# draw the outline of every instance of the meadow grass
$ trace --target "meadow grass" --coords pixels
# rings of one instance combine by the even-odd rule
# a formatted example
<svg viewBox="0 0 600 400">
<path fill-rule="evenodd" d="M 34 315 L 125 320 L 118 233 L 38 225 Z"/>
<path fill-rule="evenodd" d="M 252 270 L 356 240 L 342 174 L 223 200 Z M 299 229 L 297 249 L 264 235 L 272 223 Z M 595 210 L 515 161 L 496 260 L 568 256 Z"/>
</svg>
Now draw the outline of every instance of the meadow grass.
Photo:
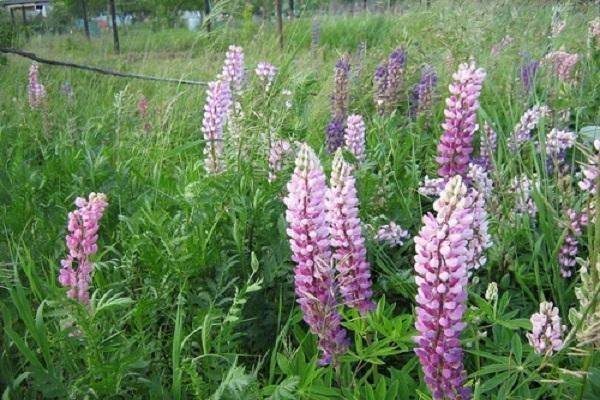
<svg viewBox="0 0 600 400">
<path fill-rule="evenodd" d="M 392 219 L 415 235 L 421 226 L 421 216 L 432 209 L 432 200 L 416 192 L 424 177 L 436 175 L 436 146 L 442 132 L 444 97 L 458 63 L 472 58 L 487 71 L 478 119 L 492 124 L 499 136 L 493 176 L 496 193 L 488 211 L 493 241 L 485 268 L 477 272 L 469 291 L 468 327 L 463 336 L 468 383 L 477 399 L 600 398 L 600 360 L 580 350 L 564 351 L 550 360 L 534 354 L 523 334 L 532 327 L 528 319 L 542 300 L 554 301 L 566 324 L 569 308 L 577 306 L 578 273 L 568 280 L 560 276 L 557 255 L 566 232 L 558 222 L 564 219 L 563 203 L 582 201 L 574 195 L 575 176 L 562 183 L 556 173 L 549 173 L 532 140 L 518 155 L 507 147 L 507 139 L 524 111 L 534 104 L 548 104 L 553 111 L 571 110 L 566 127 L 578 133 L 583 126 L 600 125 L 598 67 L 587 57 L 587 23 L 595 17 L 595 7 L 570 2 L 563 10 L 568 26 L 557 39 L 548 38 L 553 9 L 545 2 L 472 2 L 436 1 L 431 9 L 412 3 L 400 14 L 357 14 L 353 16 L 319 16 L 321 35 L 317 51 L 311 50 L 311 16 L 285 22 L 285 50 L 278 50 L 273 24 L 221 24 L 210 34 L 173 29 L 155 32 L 148 25 L 122 30 L 122 54 L 114 55 L 109 31 L 88 42 L 80 34 L 34 37 L 19 44 L 41 56 L 150 75 L 209 81 L 219 74 L 227 46 L 234 43 L 244 47 L 249 84 L 241 101 L 245 112 L 241 130 L 249 145 L 244 154 L 227 153 L 227 172 L 211 178 L 203 170 L 201 123 L 206 87 L 130 80 L 41 65 L 41 80 L 48 94 L 44 110 L 32 112 L 27 101 L 27 60 L 11 56 L 0 68 L 0 304 L 2 332 L 0 351 L 0 384 L 7 399 L 35 398 L 362 399 L 427 399 L 429 395 L 413 351 L 414 309 L 413 242 L 391 249 L 367 237 L 368 256 L 373 274 L 377 309 L 362 319 L 352 311 L 343 313 L 352 344 L 339 369 L 317 366 L 317 343 L 309 333 L 294 299 L 292 269 L 282 200 L 292 167 L 290 163 L 273 184 L 267 182 L 268 165 L 264 134 L 310 143 L 329 172 L 332 158 L 325 151 L 324 129 L 329 119 L 334 63 L 345 51 L 355 55 L 358 44 L 365 41 L 367 50 L 361 75 L 350 84 L 350 111 L 366 117 L 368 162 L 356 171 L 362 222 L 376 226 Z M 75 198 L 93 191 L 107 193 L 109 205 L 102 222 L 89 308 L 68 300 L 56 279 L 65 250 L 66 219 Z M 371 81 L 374 68 L 401 44 L 408 54 L 402 103 L 391 118 L 380 117 L 374 112 Z M 568 86 L 542 73 L 531 95 L 524 94 L 518 77 L 523 51 L 537 60 L 559 47 L 582 56 L 577 68 L 578 84 Z M 435 66 L 440 79 L 432 113 L 415 121 L 407 117 L 408 95 L 424 63 Z M 539 211 L 536 218 L 514 216 L 510 180 L 522 173 L 540 178 L 533 197 Z M 270 95 L 262 95 L 252 72 L 259 61 L 268 61 L 280 68 Z M 509 33 L 515 41 L 495 59 L 490 54 L 491 47 Z M 142 94 L 149 99 L 148 133 L 136 107 Z M 580 257 L 594 253 L 594 236 L 592 228 L 581 241 Z M 500 296 L 494 305 L 482 298 L 489 282 L 498 282 Z M 293 107 L 286 111 L 278 94 L 283 88 L 293 91 Z M 556 116 L 537 129 L 534 139 L 543 142 Z M 566 159 L 575 171 L 584 156 L 573 150 Z M 67 98 L 59 87 L 68 81 L 73 87 L 73 99 Z M 68 318 L 76 320 L 79 336 L 63 326 Z M 585 383 L 575 371 L 594 371 Z"/>
</svg>

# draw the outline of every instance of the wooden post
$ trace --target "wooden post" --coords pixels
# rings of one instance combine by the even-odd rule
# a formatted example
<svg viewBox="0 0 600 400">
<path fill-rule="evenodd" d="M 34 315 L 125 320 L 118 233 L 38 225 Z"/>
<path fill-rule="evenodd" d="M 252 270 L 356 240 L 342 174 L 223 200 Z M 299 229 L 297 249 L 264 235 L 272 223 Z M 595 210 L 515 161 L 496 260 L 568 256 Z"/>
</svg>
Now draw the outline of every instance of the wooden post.
<svg viewBox="0 0 600 400">
<path fill-rule="evenodd" d="M 28 23 L 27 22 L 25 8 L 23 5 L 21 8 L 22 14 L 23 25 L 24 24 Z"/>
<path fill-rule="evenodd" d="M 204 15 L 205 13 L 207 31 L 210 32 L 211 32 L 211 22 L 209 18 L 210 13 L 211 9 L 210 4 L 210 0 L 204 0 Z"/>
<path fill-rule="evenodd" d="M 110 0 L 110 11 L 112 20 L 113 30 L 114 49 L 118 54 L 120 51 L 120 47 L 118 31 L 116 17 L 115 0 Z"/>
<path fill-rule="evenodd" d="M 276 11 L 277 23 L 278 38 L 279 44 L 280 49 L 283 50 L 283 30 L 282 9 L 282 0 L 275 0 Z"/>
<path fill-rule="evenodd" d="M 17 24 L 16 23 L 14 15 L 14 8 L 13 9 L 11 6 L 10 11 L 11 20 L 13 27 Z"/>
<path fill-rule="evenodd" d="M 366 13 L 367 9 L 368 0 L 363 0 L 363 9 Z"/>
<path fill-rule="evenodd" d="M 288 3 L 290 18 L 294 18 L 294 0 L 289 0 Z"/>
<path fill-rule="evenodd" d="M 426 5 L 427 9 L 429 9 L 431 5 L 431 0 L 426 0 Z"/>
<path fill-rule="evenodd" d="M 86 0 L 80 0 L 83 21 L 85 34 L 87 39 L 90 40 L 90 33 L 88 20 L 87 13 L 87 9 Z"/>
</svg>

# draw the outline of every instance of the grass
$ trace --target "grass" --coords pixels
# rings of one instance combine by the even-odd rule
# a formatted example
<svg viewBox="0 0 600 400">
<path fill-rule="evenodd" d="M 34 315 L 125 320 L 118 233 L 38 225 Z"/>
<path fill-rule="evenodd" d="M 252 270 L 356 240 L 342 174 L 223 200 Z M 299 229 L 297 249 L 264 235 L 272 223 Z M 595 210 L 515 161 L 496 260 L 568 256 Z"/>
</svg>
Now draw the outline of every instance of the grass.
<svg viewBox="0 0 600 400">
<path fill-rule="evenodd" d="M 391 249 L 368 237 L 367 244 L 378 308 L 366 318 L 344 311 L 344 323 L 353 342 L 339 369 L 317 367 L 318 350 L 294 302 L 292 270 L 282 199 L 292 166 L 288 165 L 275 183 L 269 184 L 264 134 L 310 143 L 329 172 L 331 160 L 324 147 L 324 130 L 329 118 L 335 59 L 364 41 L 368 47 L 361 76 L 352 82 L 350 110 L 366 116 L 368 164 L 356 171 L 362 222 L 376 226 L 392 219 L 415 235 L 421 226 L 421 216 L 432 209 L 432 200 L 416 193 L 424 175 L 435 176 L 435 149 L 440 136 L 447 87 L 459 62 L 472 58 L 487 71 L 478 119 L 493 124 L 500 138 L 494 173 L 495 196 L 489 207 L 493 243 L 486 267 L 476 273 L 469 291 L 468 327 L 463 336 L 468 383 L 478 399 L 556 398 L 593 399 L 600 396 L 600 361 L 591 348 L 564 351 L 549 359 L 534 354 L 525 337 L 531 315 L 545 299 L 558 305 L 565 324 L 570 307 L 577 307 L 578 273 L 567 279 L 560 277 L 557 255 L 566 231 L 561 226 L 565 205 L 577 206 L 584 200 L 576 189 L 576 176 L 549 174 L 533 142 L 516 155 L 507 148 L 507 139 L 524 111 L 534 104 L 548 104 L 553 111 L 571 110 L 570 120 L 561 123 L 555 114 L 535 132 L 535 140 L 542 142 L 552 126 L 560 126 L 578 132 L 583 126 L 600 125 L 597 59 L 587 57 L 587 23 L 595 17 L 594 5 L 570 3 L 563 10 L 568 26 L 557 39 L 548 39 L 552 8 L 544 2 L 435 2 L 430 10 L 412 3 L 401 13 L 319 17 L 322 32 L 317 52 L 311 51 L 311 17 L 285 22 L 285 51 L 278 51 L 273 24 L 222 24 L 210 35 L 179 30 L 152 31 L 150 27 L 135 27 L 122 32 L 122 54 L 114 55 L 109 32 L 89 42 L 79 35 L 33 37 L 21 46 L 42 56 L 151 75 L 211 81 L 220 71 L 227 46 L 234 43 L 244 46 L 249 83 L 243 99 L 242 133 L 248 140 L 248 154 L 228 153 L 226 174 L 206 177 L 202 162 L 201 120 L 206 88 L 117 78 L 41 65 L 41 79 L 48 93 L 46 112 L 31 112 L 27 100 L 27 61 L 12 56 L 0 70 L 0 326 L 0 386 L 6 399 L 57 398 L 290 399 L 427 399 L 429 395 L 413 351 L 414 315 L 413 242 Z M 56 279 L 65 250 L 66 219 L 75 198 L 93 191 L 106 193 L 110 204 L 102 221 L 89 309 L 69 301 Z M 371 82 L 373 69 L 399 44 L 407 49 L 408 58 L 403 100 L 394 116 L 382 119 L 374 111 Z M 523 50 L 535 60 L 560 47 L 583 55 L 577 67 L 577 85 L 564 85 L 542 73 L 532 94 L 524 95 L 517 78 Z M 412 122 L 407 116 L 409 92 L 425 62 L 434 66 L 440 78 L 432 114 Z M 535 218 L 515 216 L 510 181 L 521 172 L 540 180 L 533 197 L 539 211 Z M 270 96 L 261 96 L 253 71 L 256 64 L 266 59 L 280 68 Z M 136 108 L 141 94 L 149 98 L 148 134 Z M 515 42 L 494 60 L 490 48 L 509 33 Z M 594 253 L 592 228 L 580 241 L 579 257 Z M 488 282 L 498 282 L 500 296 L 496 303 L 483 299 Z M 279 95 L 282 89 L 293 90 L 293 107 L 287 112 Z M 578 150 L 569 152 L 567 161 L 575 172 L 584 155 Z M 68 100 L 59 88 L 65 81 L 72 84 L 75 98 Z M 81 334 L 73 336 L 63 323 L 74 318 Z M 585 382 L 572 371 L 592 370 Z M 446 66 L 449 51 L 455 62 Z"/>
</svg>

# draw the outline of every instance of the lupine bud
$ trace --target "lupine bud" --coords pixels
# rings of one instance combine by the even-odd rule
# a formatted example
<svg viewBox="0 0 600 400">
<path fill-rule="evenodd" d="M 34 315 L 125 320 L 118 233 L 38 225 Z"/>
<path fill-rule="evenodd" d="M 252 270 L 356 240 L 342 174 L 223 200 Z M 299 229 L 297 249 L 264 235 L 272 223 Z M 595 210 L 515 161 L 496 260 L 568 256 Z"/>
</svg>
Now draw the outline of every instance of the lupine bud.
<svg viewBox="0 0 600 400">
<path fill-rule="evenodd" d="M 233 45 L 230 45 L 227 52 L 220 79 L 229 83 L 232 94 L 239 95 L 241 92 L 245 74 L 244 67 L 244 52 L 242 47 Z"/>
<path fill-rule="evenodd" d="M 275 140 L 271 143 L 271 147 L 269 157 L 269 172 L 268 181 L 271 182 L 275 181 L 277 177 L 277 173 L 283 169 L 285 160 L 292 152 L 292 148 L 290 144 L 287 140 Z"/>
<path fill-rule="evenodd" d="M 496 282 L 490 282 L 486 290 L 485 295 L 485 299 L 492 302 L 497 300 L 498 298 L 498 288 Z"/>
<path fill-rule="evenodd" d="M 459 175 L 450 179 L 433 206 L 437 216 L 428 213 L 423 218 L 423 226 L 415 239 L 415 267 L 418 290 L 416 298 L 416 328 L 419 334 L 414 339 L 417 344 L 415 352 L 419 358 L 425 377 L 425 382 L 430 389 L 434 399 L 471 399 L 471 391 L 463 386 L 467 375 L 462 362 L 463 352 L 460 346 L 460 334 L 467 325 L 461 320 L 466 308 L 468 276 L 469 242 L 474 237 L 471 227 L 473 220 L 471 198 L 467 194 L 467 189 Z"/>
<path fill-rule="evenodd" d="M 44 85 L 39 82 L 39 67 L 37 63 L 31 63 L 29 70 L 29 81 L 28 90 L 29 102 L 31 110 L 37 110 L 45 100 L 46 94 Z"/>
<path fill-rule="evenodd" d="M 536 353 L 552 355 L 554 352 L 559 351 L 563 348 L 563 334 L 566 330 L 566 326 L 562 325 L 558 308 L 553 306 L 552 302 L 541 302 L 539 313 L 534 313 L 531 317 L 531 321 L 533 326 L 532 331 L 526 335 L 530 344 Z"/>
<path fill-rule="evenodd" d="M 277 68 L 271 64 L 266 62 L 262 62 L 257 65 L 255 72 L 261 82 L 265 92 L 268 92 L 277 73 Z"/>
<path fill-rule="evenodd" d="M 287 207 L 286 218 L 288 225 L 287 231 L 292 253 L 292 259 L 296 264 L 295 271 L 295 292 L 304 316 L 304 320 L 309 326 L 312 333 L 318 336 L 322 356 L 319 363 L 337 365 L 338 357 L 346 351 L 348 344 L 345 331 L 341 326 L 341 316 L 336 309 L 338 305 L 335 296 L 334 270 L 331 266 L 331 254 L 325 197 L 327 188 L 322 166 L 311 148 L 302 144 L 295 162 L 296 166 L 290 181 L 287 186 L 288 194 L 284 201 Z"/>
<path fill-rule="evenodd" d="M 563 51 L 555 51 L 547 54 L 544 58 L 543 64 L 548 64 L 553 67 L 559 80 L 563 81 L 567 81 L 571 80 L 572 72 L 574 67 L 578 60 L 578 54 L 570 54 Z"/>
<path fill-rule="evenodd" d="M 379 227 L 375 236 L 374 235 L 374 240 L 384 243 L 392 247 L 399 247 L 403 245 L 405 240 L 410 236 L 409 232 L 398 225 L 393 221 L 388 224 L 383 225 Z"/>
<path fill-rule="evenodd" d="M 573 326 L 579 327 L 576 334 L 578 345 L 582 347 L 591 345 L 595 349 L 600 349 L 600 333 L 598 329 L 600 325 L 600 307 L 594 305 L 597 289 L 597 283 L 594 277 L 594 272 L 596 277 L 600 276 L 600 263 L 597 263 L 594 271 L 590 271 L 590 267 L 589 262 L 584 262 L 580 270 L 581 285 L 575 288 L 575 292 L 576 296 L 579 301 L 579 310 L 571 309 L 569 314 L 569 318 Z"/>
<path fill-rule="evenodd" d="M 438 146 L 438 156 L 436 160 L 440 166 L 438 174 L 446 180 L 457 174 L 464 177 L 467 172 L 468 165 L 473 148 L 472 143 L 474 134 L 478 129 L 476 112 L 479 107 L 479 99 L 482 83 L 485 77 L 484 69 L 476 69 L 475 63 L 468 64 L 464 63 L 459 66 L 459 70 L 453 75 L 454 82 L 449 87 L 451 96 L 446 101 L 447 106 L 444 112 L 446 118 L 442 126 L 444 130 Z"/>
<path fill-rule="evenodd" d="M 333 161 L 330 188 L 327 192 L 326 204 L 328 211 L 327 215 L 330 223 L 331 245 L 335 250 L 334 257 L 338 274 L 338 288 L 344 300 L 345 304 L 360 311 L 362 315 L 375 308 L 372 301 L 371 278 L 369 265 L 366 259 L 366 250 L 358 212 L 358 199 L 355 186 L 355 180 L 352 174 L 352 167 L 344 161 L 341 149 L 338 149 Z"/>
<path fill-rule="evenodd" d="M 96 253 L 98 249 L 97 245 L 99 225 L 99 221 L 108 205 L 105 194 L 91 192 L 87 201 L 85 198 L 79 197 L 75 200 L 76 210 L 69 213 L 68 229 L 69 233 L 66 237 L 66 242 L 69 252 L 66 258 L 62 260 L 59 278 L 59 283 L 63 286 L 69 288 L 67 296 L 83 304 L 89 304 L 89 289 L 93 267 L 90 257 Z"/>
<path fill-rule="evenodd" d="M 535 105 L 524 113 L 515 127 L 512 135 L 509 139 L 509 148 L 514 151 L 518 149 L 521 145 L 530 141 L 531 139 L 531 131 L 536 128 L 541 120 L 549 115 L 550 109 L 544 105 Z"/>
<path fill-rule="evenodd" d="M 485 122 L 483 132 L 481 138 L 479 151 L 480 156 L 478 162 L 486 171 L 490 171 L 493 166 L 492 160 L 493 156 L 496 152 L 497 148 L 497 135 L 495 131 L 492 126 Z"/>
<path fill-rule="evenodd" d="M 499 54 L 513 42 L 513 38 L 509 35 L 506 35 L 501 41 L 495 44 L 492 48 L 490 52 L 492 58 L 496 58 Z"/>
<path fill-rule="evenodd" d="M 437 75 L 433 67 L 427 65 L 422 68 L 420 81 L 413 89 L 411 105 L 411 112 L 414 118 L 415 117 L 430 110 L 432 108 L 434 91 L 437 83 Z"/>
<path fill-rule="evenodd" d="M 362 116 L 354 114 L 348 117 L 345 132 L 345 146 L 359 161 L 364 161 L 366 157 L 365 150 L 365 124 Z"/>
<path fill-rule="evenodd" d="M 220 173 L 224 171 L 224 166 L 223 155 L 224 151 L 223 136 L 223 129 L 231 108 L 231 93 L 228 83 L 224 81 L 219 80 L 208 83 L 207 95 L 202 124 L 202 130 L 205 142 L 204 153 L 204 163 L 206 172 L 211 175 Z"/>
</svg>

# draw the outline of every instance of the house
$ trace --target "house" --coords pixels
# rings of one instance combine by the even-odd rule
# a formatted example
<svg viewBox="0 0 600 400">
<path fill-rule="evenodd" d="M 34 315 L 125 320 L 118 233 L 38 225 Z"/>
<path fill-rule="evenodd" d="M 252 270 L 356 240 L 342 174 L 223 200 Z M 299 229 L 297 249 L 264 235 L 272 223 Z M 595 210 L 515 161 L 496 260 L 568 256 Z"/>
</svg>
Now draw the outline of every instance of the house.
<svg viewBox="0 0 600 400">
<path fill-rule="evenodd" d="M 13 22 L 17 19 L 19 19 L 25 22 L 29 19 L 39 16 L 46 17 L 51 7 L 50 0 L 0 0 L 0 5 L 4 7 L 10 14 Z"/>
</svg>

